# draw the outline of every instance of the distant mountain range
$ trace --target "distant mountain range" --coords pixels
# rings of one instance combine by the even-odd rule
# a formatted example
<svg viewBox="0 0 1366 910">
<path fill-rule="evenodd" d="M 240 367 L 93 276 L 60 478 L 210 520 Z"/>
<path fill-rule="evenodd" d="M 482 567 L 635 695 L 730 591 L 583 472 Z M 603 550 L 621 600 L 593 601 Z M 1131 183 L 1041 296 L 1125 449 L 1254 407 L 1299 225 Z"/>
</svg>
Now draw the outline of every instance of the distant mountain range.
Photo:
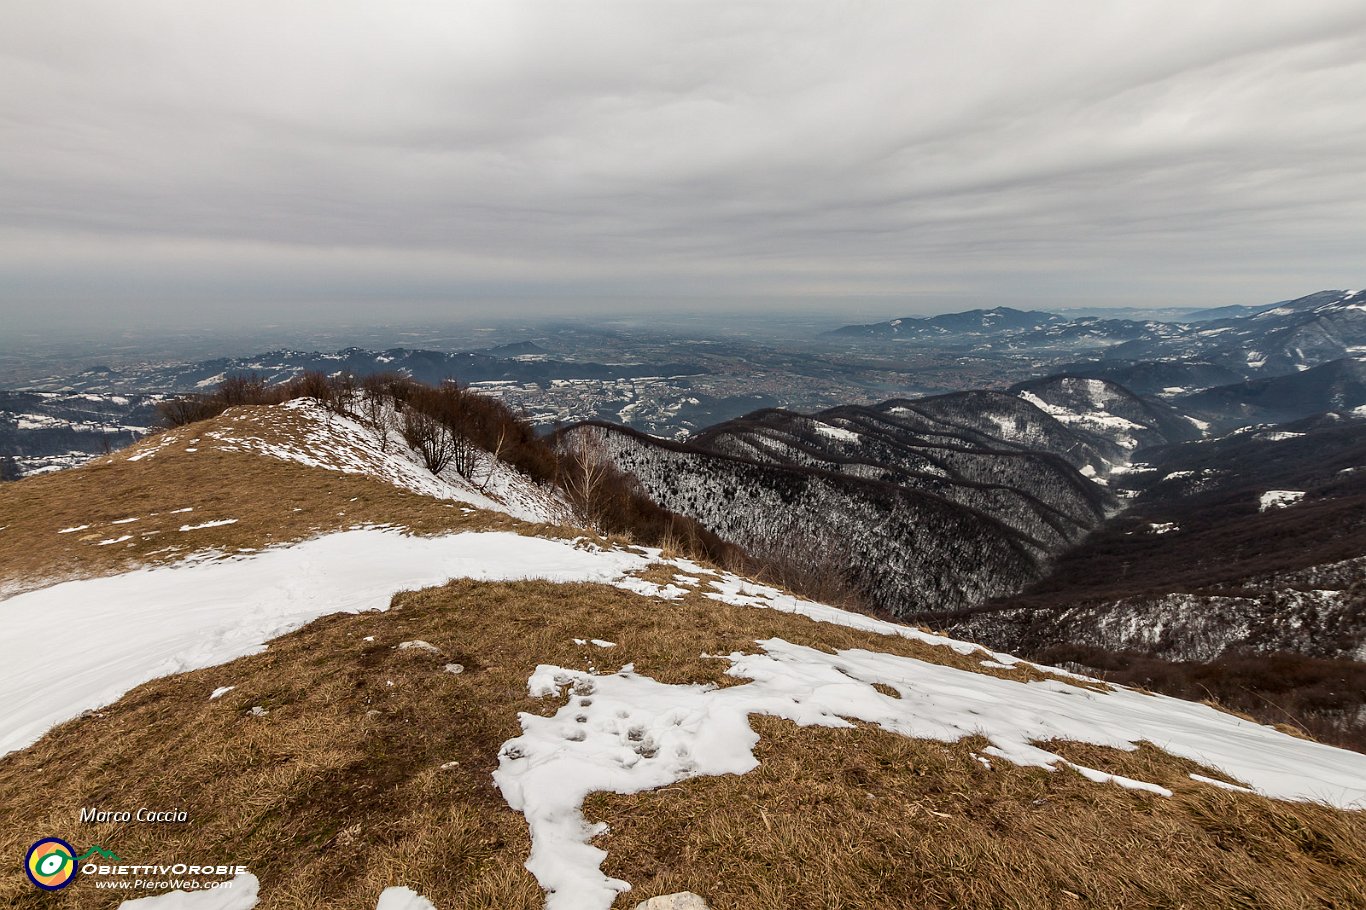
<svg viewBox="0 0 1366 910">
<path fill-rule="evenodd" d="M 867 325 L 848 325 L 832 331 L 832 335 L 856 337 L 886 337 L 906 339 L 942 338 L 958 335 L 978 336 L 1012 334 L 1047 324 L 1062 324 L 1070 321 L 1064 317 L 1043 311 L 1022 311 L 1003 306 L 990 309 L 978 309 L 962 312 L 920 317 L 904 317 Z"/>
<path fill-rule="evenodd" d="M 552 358 L 544 349 L 529 341 L 499 346 L 483 352 L 448 352 L 402 348 L 374 351 L 353 347 L 334 352 L 279 350 L 254 355 L 120 371 L 98 366 L 53 383 L 53 390 L 98 392 L 187 391 L 209 388 L 231 375 L 255 374 L 269 383 L 283 382 L 309 370 L 331 375 L 344 372 L 359 376 L 389 372 L 400 373 L 427 384 L 456 379 L 463 383 L 498 381 L 533 383 L 581 379 L 607 380 L 657 375 L 701 375 L 708 370 L 694 363 L 638 363 L 608 364 Z"/>
<path fill-rule="evenodd" d="M 1078 364 L 1075 371 L 1119 379 L 1130 365 L 1154 362 L 1179 364 L 1167 385 L 1191 391 L 1190 380 L 1201 373 L 1199 387 L 1208 387 L 1208 380 L 1230 381 L 1283 374 L 1307 369 L 1344 357 L 1366 352 L 1366 292 L 1325 291 L 1263 307 L 1232 307 L 1193 312 L 1188 322 L 1062 315 L 1001 307 L 928 317 L 906 317 L 876 324 L 844 326 L 831 333 L 833 337 L 890 341 L 912 341 L 944 348 L 996 352 L 1088 351 L 1093 359 Z M 1144 383 L 1144 391 L 1163 389 L 1150 379 Z"/>
</svg>

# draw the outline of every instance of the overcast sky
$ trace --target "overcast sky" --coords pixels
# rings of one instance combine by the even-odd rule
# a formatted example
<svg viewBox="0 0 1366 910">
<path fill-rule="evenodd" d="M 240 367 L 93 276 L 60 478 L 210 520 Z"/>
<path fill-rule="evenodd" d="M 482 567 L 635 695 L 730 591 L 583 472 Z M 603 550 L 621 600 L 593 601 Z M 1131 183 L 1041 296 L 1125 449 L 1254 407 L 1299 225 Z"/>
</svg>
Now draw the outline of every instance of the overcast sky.
<svg viewBox="0 0 1366 910">
<path fill-rule="evenodd" d="M 215 321 L 230 313 L 256 318 L 353 316 L 376 303 L 388 318 L 652 308 L 800 307 L 869 316 L 995 305 L 1248 304 L 1366 282 L 1366 5 L 1359 0 L 1071 2 L 564 2 L 446 2 L 43 0 L 0 7 L 0 323 L 54 325 L 75 317 Z"/>
</svg>

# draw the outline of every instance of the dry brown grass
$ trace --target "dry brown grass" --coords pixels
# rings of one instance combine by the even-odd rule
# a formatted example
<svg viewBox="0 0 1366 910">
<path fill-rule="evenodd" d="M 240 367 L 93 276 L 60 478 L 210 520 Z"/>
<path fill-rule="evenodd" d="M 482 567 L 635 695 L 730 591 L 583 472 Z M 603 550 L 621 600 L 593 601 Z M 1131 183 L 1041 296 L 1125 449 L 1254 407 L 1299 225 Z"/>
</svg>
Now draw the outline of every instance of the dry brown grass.
<svg viewBox="0 0 1366 910">
<path fill-rule="evenodd" d="M 139 565 L 172 562 L 196 551 L 213 550 L 229 553 L 275 545 L 366 524 L 399 524 L 419 533 L 494 529 L 529 530 L 527 525 L 507 517 L 404 491 L 378 479 L 315 468 L 249 453 L 217 450 L 203 436 L 227 417 L 154 436 L 132 448 L 74 469 L 0 485 L 0 592 L 2 596 L 56 581 L 125 571 Z M 234 518 L 237 523 L 181 532 L 180 527 Z M 129 457 L 161 445 L 174 438 L 151 458 L 132 462 Z M 89 528 L 64 534 L 58 531 L 83 525 Z M 127 535 L 130 540 L 100 545 Z"/>
<path fill-rule="evenodd" d="M 1360 817 L 1312 806 L 1285 804 L 1192 784 L 1181 763 L 1152 748 L 1126 753 L 1091 747 L 1079 753 L 1092 766 L 1145 774 L 1177 791 L 1170 799 L 1088 782 L 1064 769 L 1050 773 L 996 762 L 990 772 L 968 754 L 984 742 L 947 745 L 903 738 L 868 726 L 849 730 L 801 728 L 770 718 L 755 718 L 760 768 L 742 777 L 703 778 L 655 793 L 626 796 L 598 794 L 588 800 L 587 816 L 611 820 L 612 831 L 599 842 L 609 852 L 604 871 L 628 879 L 645 895 L 690 889 L 708 896 L 715 910 L 810 908 L 1235 908 L 1360 907 L 1366 899 L 1366 824 Z"/>
<path fill-rule="evenodd" d="M 266 653 L 143 685 L 109 708 L 59 727 L 33 747 L 0 760 L 0 855 L 16 857 L 39 835 L 63 836 L 79 847 L 98 842 L 131 862 L 194 858 L 246 864 L 262 879 L 262 908 L 372 908 L 383 886 L 407 883 L 445 910 L 532 910 L 542 894 L 522 865 L 530 848 L 523 818 L 506 807 L 491 778 L 501 742 L 519 733 L 517 711 L 545 713 L 559 704 L 527 698 L 525 682 L 537 663 L 606 670 L 627 662 L 660 681 L 736 683 L 722 674 L 728 663 L 697 656 L 746 649 L 770 635 L 822 648 L 868 647 L 951 662 L 961 659 L 946 649 L 871 635 L 770 611 L 721 605 L 696 595 L 668 604 L 602 586 L 463 582 L 397 596 L 391 612 L 327 617 L 273 642 Z M 1171 800 L 1085 781 L 1072 772 L 981 766 L 968 754 L 983 744 L 913 741 L 866 726 L 831 731 L 755 717 L 761 766 L 743 777 L 699 778 L 654 793 L 592 797 L 586 814 L 609 822 L 607 871 L 636 885 L 617 906 L 688 887 L 708 897 L 716 910 L 799 908 L 1002 907 L 1349 907 L 1366 905 L 1366 818 L 1317 806 L 1281 803 L 1193 784 L 1185 776 L 1194 766 L 1149 748 L 1130 753 L 1061 743 L 1049 746 L 1086 765 L 1162 783 L 1177 792 Z M 184 808 L 190 825 L 78 825 L 80 806 Z M 0 906 L 47 907 L 53 899 L 28 886 L 15 862 L 0 878 Z M 59 898 L 69 906 L 112 908 L 119 898 L 78 881 Z M 396 649 L 398 642 L 421 638 L 443 649 L 443 656 Z M 575 637 L 615 640 L 611 652 L 573 644 Z M 226 684 L 237 688 L 212 703 L 207 693 Z M 452 659 L 469 668 L 458 676 L 440 669 Z"/>
</svg>

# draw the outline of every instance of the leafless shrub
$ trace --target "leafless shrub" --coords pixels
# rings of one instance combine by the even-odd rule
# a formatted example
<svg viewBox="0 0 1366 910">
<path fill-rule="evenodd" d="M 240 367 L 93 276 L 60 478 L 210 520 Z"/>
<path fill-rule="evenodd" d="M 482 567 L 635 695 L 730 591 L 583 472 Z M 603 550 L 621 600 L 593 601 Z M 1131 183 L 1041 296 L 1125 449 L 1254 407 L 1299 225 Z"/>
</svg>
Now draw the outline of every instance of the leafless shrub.
<svg viewBox="0 0 1366 910">
<path fill-rule="evenodd" d="M 374 374 L 363 378 L 360 382 L 357 405 L 357 416 L 361 423 L 368 427 L 376 434 L 382 452 L 387 452 L 389 447 L 392 416 L 391 406 L 397 404 L 397 400 L 392 393 L 394 382 L 402 379 L 391 374 Z"/>
<path fill-rule="evenodd" d="M 181 426 L 214 417 L 222 413 L 228 406 L 212 396 L 200 395 L 185 395 L 163 401 L 157 404 L 157 410 L 161 423 L 170 427 Z"/>
<path fill-rule="evenodd" d="M 480 449 L 468 436 L 449 428 L 451 433 L 452 445 L 452 455 L 451 464 L 458 474 L 464 478 L 472 481 L 482 459 Z"/>
<path fill-rule="evenodd" d="M 158 404 L 157 409 L 162 423 L 168 426 L 179 426 L 215 417 L 231 407 L 252 405 L 277 404 L 295 396 L 288 395 L 286 387 L 268 385 L 257 374 L 237 374 L 225 377 L 211 394 L 190 394 L 168 399 Z"/>
<path fill-rule="evenodd" d="M 618 480 L 616 471 L 606 450 L 601 431 L 594 427 L 582 427 L 574 432 L 561 437 L 559 452 L 561 464 L 559 482 L 570 502 L 584 519 L 601 528 L 605 516 L 611 507 L 612 492 L 608 482 Z"/>
<path fill-rule="evenodd" d="M 308 371 L 285 384 L 284 395 L 286 400 L 304 397 L 314 399 L 330 412 L 340 415 L 348 415 L 348 406 L 354 390 L 354 380 L 348 373 L 330 377 L 318 371 Z"/>
<path fill-rule="evenodd" d="M 437 419 L 428 413 L 415 407 L 409 407 L 404 410 L 400 424 L 401 432 L 408 445 L 420 454 L 426 467 L 434 474 L 438 474 L 449 465 L 453 456 L 452 438 L 444 425 Z"/>
<path fill-rule="evenodd" d="M 226 407 L 265 403 L 275 395 L 270 394 L 264 379 L 255 373 L 233 375 L 226 378 L 217 386 L 215 397 Z"/>
</svg>

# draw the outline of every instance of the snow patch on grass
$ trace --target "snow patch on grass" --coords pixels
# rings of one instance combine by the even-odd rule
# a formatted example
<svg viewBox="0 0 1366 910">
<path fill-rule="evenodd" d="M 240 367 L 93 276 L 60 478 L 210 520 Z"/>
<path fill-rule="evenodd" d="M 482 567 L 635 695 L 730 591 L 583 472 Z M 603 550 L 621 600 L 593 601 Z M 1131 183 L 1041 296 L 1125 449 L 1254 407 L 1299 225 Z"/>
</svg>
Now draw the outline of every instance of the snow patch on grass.
<svg viewBox="0 0 1366 910">
<path fill-rule="evenodd" d="M 0 600 L 0 665 L 7 669 L 0 677 L 0 755 L 31 744 L 53 726 L 86 710 L 113 702 L 136 685 L 161 676 L 210 666 L 261 651 L 266 642 L 326 614 L 384 610 L 396 592 L 438 585 L 454 578 L 614 583 L 650 564 L 651 558 L 636 551 L 577 549 L 572 543 L 501 532 L 415 537 L 393 530 L 367 529 L 332 534 L 295 545 L 238 557 L 211 554 L 170 567 L 147 568 L 113 576 L 67 582 Z M 63 629 L 62 648 L 49 647 L 52 628 Z"/>
<path fill-rule="evenodd" d="M 693 777 L 745 773 L 758 766 L 753 750 L 759 738 L 748 721 L 751 714 L 784 718 L 802 726 L 849 727 L 860 721 L 906 737 L 952 743 L 977 733 L 991 740 L 985 754 L 1022 766 L 1071 769 L 1093 781 L 1170 797 L 1167 788 L 1078 765 L 1033 744 L 1056 739 L 1131 750 L 1144 741 L 1247 782 L 1260 793 L 1289 800 L 1319 800 L 1346 808 L 1366 808 L 1366 756 L 1298 739 L 1199 704 L 1122 689 L 1097 693 L 1053 680 L 1025 683 L 860 648 L 828 653 L 775 638 L 759 642 L 763 654 L 729 654 L 730 675 L 750 682 L 728 687 L 665 684 L 636 673 L 632 664 L 606 676 L 541 664 L 527 682 L 531 696 L 568 699 L 551 717 L 521 712 L 522 735 L 503 743 L 494 779 L 511 808 L 524 813 L 532 834 L 532 851 L 526 865 L 547 892 L 546 910 L 607 910 L 629 883 L 606 876 L 600 868 L 607 853 L 590 842 L 606 829 L 583 818 L 582 803 L 591 792 L 632 793 L 656 789 Z M 899 698 L 879 692 L 878 685 L 893 689 Z"/>
<path fill-rule="evenodd" d="M 226 519 L 214 520 L 194 525 L 182 525 L 179 529 L 180 532 L 184 532 L 203 529 L 229 525 L 237 523 L 238 519 Z"/>
</svg>

